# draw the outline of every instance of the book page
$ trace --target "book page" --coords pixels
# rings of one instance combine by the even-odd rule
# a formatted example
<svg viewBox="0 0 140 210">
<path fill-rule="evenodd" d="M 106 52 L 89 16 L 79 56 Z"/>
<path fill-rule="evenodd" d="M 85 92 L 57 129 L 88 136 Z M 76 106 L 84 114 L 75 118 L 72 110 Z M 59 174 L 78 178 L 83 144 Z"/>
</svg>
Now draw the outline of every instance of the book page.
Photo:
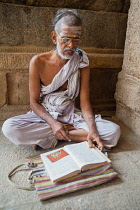
<svg viewBox="0 0 140 210">
<path fill-rule="evenodd" d="M 103 153 L 96 148 L 89 148 L 89 146 L 88 142 L 81 142 L 83 143 L 71 144 L 73 145 L 68 145 L 64 147 L 66 151 L 70 154 L 71 154 L 71 156 L 74 160 L 79 166 L 81 168 L 86 165 L 90 165 L 92 166 L 88 168 L 93 168 L 95 163 L 95 165 L 102 165 L 102 163 L 107 162 L 111 162 Z"/>
<path fill-rule="evenodd" d="M 80 170 L 81 171 L 77 164 L 75 162 L 71 157 L 68 152 L 66 152 L 64 148 L 60 148 L 60 149 L 55 150 L 45 153 L 41 154 L 41 157 L 49 175 L 52 181 L 54 181 L 58 179 L 74 172 L 75 171 L 77 171 L 77 174 Z"/>
</svg>

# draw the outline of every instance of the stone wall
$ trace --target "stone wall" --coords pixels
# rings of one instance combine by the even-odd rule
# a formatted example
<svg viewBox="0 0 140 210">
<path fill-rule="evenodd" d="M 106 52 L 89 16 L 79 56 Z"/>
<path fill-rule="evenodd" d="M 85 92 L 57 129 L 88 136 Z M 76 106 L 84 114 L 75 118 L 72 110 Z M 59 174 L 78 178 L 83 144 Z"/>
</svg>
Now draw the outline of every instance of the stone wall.
<svg viewBox="0 0 140 210">
<path fill-rule="evenodd" d="M 131 6 L 129 12 L 128 20 L 128 24 L 126 38 L 125 49 L 123 65 L 122 70 L 119 74 L 119 79 L 117 84 L 116 95 L 117 105 L 117 109 L 116 116 L 124 123 L 132 129 L 135 133 L 136 134 L 140 136 L 140 20 L 139 22 L 140 16 L 140 0 L 136 0 L 131 2 Z"/>
<path fill-rule="evenodd" d="M 50 7 L 67 8 L 71 8 L 89 10 L 96 11 L 115 12 L 127 13 L 129 8 L 130 0 L 85 0 L 87 1 L 81 0 L 60 0 L 62 1 L 56 0 L 1 0 L 1 2 L 6 3 L 10 3 L 20 5 L 32 6 L 39 7 Z"/>
<path fill-rule="evenodd" d="M 51 42 L 50 32 L 53 30 L 52 23 L 55 11 L 58 9 L 56 8 L 20 6 L 8 4 L 0 4 L 0 24 L 1 28 L 0 39 L 0 45 L 21 46 L 31 45 L 36 46 L 52 46 L 52 40 Z M 99 12 L 82 10 L 78 10 L 83 20 L 82 42 L 81 46 L 84 47 L 108 48 L 117 49 L 124 49 L 125 38 L 127 19 L 127 14 L 123 13 L 103 12 L 104 11 Z"/>
</svg>

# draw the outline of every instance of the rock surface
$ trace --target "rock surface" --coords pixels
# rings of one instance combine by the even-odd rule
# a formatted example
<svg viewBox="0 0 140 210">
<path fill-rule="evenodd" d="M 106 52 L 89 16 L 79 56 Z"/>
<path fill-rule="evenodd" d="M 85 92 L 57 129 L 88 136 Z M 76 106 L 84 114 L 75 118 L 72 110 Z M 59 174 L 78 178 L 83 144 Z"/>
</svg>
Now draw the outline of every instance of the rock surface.
<svg viewBox="0 0 140 210">
<path fill-rule="evenodd" d="M 128 20 L 128 25 L 127 29 L 125 46 L 124 57 L 123 63 L 122 70 L 119 75 L 116 91 L 117 109 L 116 115 L 119 120 L 120 120 L 132 129 L 136 134 L 140 136 L 140 58 L 139 60 L 140 54 L 140 22 L 138 21 L 140 17 L 140 13 L 139 0 L 136 0 L 131 2 L 131 6 L 129 11 Z"/>
</svg>

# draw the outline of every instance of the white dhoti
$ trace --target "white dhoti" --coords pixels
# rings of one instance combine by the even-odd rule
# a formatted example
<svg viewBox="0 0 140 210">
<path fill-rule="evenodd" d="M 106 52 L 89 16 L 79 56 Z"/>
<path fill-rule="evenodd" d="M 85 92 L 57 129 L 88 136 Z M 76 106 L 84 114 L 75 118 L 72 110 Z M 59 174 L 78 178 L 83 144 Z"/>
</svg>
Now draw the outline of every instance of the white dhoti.
<svg viewBox="0 0 140 210">
<path fill-rule="evenodd" d="M 82 128 L 88 132 L 89 130 L 87 125 L 83 118 L 81 112 L 74 108 L 74 99 L 78 96 L 79 90 L 79 79 L 80 75 L 79 68 L 83 68 L 89 65 L 88 59 L 85 53 L 78 49 L 71 58 L 59 72 L 54 78 L 51 84 L 47 86 L 42 85 L 41 90 L 41 95 L 40 102 L 51 115 L 60 122 L 67 124 L 73 125 L 75 129 Z M 32 111 L 24 115 L 13 117 L 5 121 L 3 125 L 2 130 L 5 136 L 16 145 L 30 145 L 35 144 L 40 146 L 43 148 L 53 148 L 57 144 L 57 140 L 52 131 L 49 125 Z M 116 124 L 112 122 L 102 119 L 100 115 L 96 115 L 95 118 L 97 129 L 101 138 L 103 142 L 106 147 L 110 148 L 116 145 L 120 136 L 120 127 Z M 57 89 L 63 85 L 68 80 L 68 86 L 66 91 L 57 92 Z"/>
<path fill-rule="evenodd" d="M 5 136 L 16 145 L 30 145 L 34 144 L 38 145 L 43 148 L 46 149 L 55 147 L 57 143 L 57 140 L 52 131 L 52 130 L 49 125 L 40 118 L 34 113 L 31 112 L 26 114 L 14 117 L 11 118 L 5 121 L 3 125 L 2 130 Z M 104 145 L 109 148 L 116 146 L 117 143 L 120 136 L 120 127 L 116 124 L 107 120 L 102 119 L 100 115 L 96 115 L 95 118 L 97 129 Z M 74 114 L 73 122 L 72 124 L 76 130 L 77 129 L 81 128 L 87 130 L 88 132 L 88 127 L 81 115 L 77 114 Z M 60 121 L 58 117 L 58 121 L 65 123 L 65 120 L 62 121 L 62 116 Z"/>
</svg>

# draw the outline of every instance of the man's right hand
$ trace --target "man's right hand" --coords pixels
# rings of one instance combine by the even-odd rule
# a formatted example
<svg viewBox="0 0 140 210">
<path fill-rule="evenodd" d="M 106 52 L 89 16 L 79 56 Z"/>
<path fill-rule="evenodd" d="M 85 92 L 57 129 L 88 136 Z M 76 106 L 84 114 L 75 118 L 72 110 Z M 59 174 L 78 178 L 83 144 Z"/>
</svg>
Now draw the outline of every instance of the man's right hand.
<svg viewBox="0 0 140 210">
<path fill-rule="evenodd" d="M 57 121 L 58 122 L 53 123 L 51 126 L 52 130 L 54 134 L 57 138 L 58 140 L 62 140 L 71 141 L 71 140 L 68 134 L 68 131 L 65 126 L 61 123 Z"/>
</svg>

